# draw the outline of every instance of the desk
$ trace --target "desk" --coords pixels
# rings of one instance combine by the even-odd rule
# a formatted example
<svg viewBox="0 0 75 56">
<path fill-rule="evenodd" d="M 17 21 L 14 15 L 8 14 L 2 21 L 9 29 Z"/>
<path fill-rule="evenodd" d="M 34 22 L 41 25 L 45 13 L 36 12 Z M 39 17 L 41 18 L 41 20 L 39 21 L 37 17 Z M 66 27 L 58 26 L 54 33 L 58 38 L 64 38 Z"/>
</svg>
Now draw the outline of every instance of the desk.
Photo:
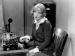
<svg viewBox="0 0 75 56">
<path fill-rule="evenodd" d="M 0 56 L 25 56 L 25 54 L 29 51 L 26 49 L 22 49 L 24 50 L 14 50 L 6 51 L 0 50 Z"/>
<path fill-rule="evenodd" d="M 6 51 L 0 50 L 0 56 L 26 56 L 26 54 L 28 51 L 28 49 L 24 49 L 22 50 L 16 50 Z M 43 53 L 39 52 L 38 54 L 37 52 L 35 56 L 50 56 Z"/>
</svg>

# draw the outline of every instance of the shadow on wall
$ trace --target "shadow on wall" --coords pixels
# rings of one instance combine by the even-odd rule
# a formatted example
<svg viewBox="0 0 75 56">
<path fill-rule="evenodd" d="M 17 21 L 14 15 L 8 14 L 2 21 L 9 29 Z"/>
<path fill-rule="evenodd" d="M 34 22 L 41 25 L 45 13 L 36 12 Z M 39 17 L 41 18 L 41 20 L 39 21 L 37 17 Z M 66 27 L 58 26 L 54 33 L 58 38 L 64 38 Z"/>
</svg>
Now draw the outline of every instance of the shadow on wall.
<svg viewBox="0 0 75 56">
<path fill-rule="evenodd" d="M 62 55 L 63 56 L 72 56 L 72 51 L 71 40 L 72 39 L 68 38 L 65 45 Z"/>
<path fill-rule="evenodd" d="M 69 55 L 67 56 L 72 56 L 73 55 L 74 56 L 75 56 L 75 34 L 73 33 L 68 34 L 70 35 L 71 41 L 71 50 L 70 51 L 72 51 L 72 55 Z M 71 52 L 69 52 L 69 53 L 70 53 Z"/>
</svg>

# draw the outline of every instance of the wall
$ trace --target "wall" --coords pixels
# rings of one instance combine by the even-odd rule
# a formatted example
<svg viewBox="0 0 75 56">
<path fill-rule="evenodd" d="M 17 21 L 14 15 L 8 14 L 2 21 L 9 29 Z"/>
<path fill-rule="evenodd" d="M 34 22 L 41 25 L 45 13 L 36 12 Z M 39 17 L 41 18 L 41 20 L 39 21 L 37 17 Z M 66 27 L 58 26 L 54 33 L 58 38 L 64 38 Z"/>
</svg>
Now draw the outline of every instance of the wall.
<svg viewBox="0 0 75 56">
<path fill-rule="evenodd" d="M 1 38 L 3 31 L 2 31 L 4 26 L 3 15 L 3 11 L 2 4 L 2 0 L 0 0 L 0 43 L 1 43 Z M 1 45 L 1 44 L 0 44 L 0 45 Z"/>
<path fill-rule="evenodd" d="M 25 34 L 31 34 L 32 30 L 31 32 L 32 27 L 32 23 L 33 19 L 32 15 L 30 14 L 30 10 L 31 10 L 33 6 L 36 1 L 37 0 L 25 0 Z"/>
<path fill-rule="evenodd" d="M 68 20 L 68 31 L 71 38 L 72 47 L 73 55 L 74 56 L 75 56 L 75 0 L 71 0 L 70 3 L 70 7 L 69 5 L 70 9 L 70 13 L 71 12 L 69 17 Z"/>
<path fill-rule="evenodd" d="M 70 14 L 69 10 L 69 6 L 68 2 L 61 0 L 62 1 L 58 0 L 56 2 L 56 7 L 57 5 L 56 10 L 56 26 L 61 28 L 67 31 L 68 29 L 68 22 L 69 12 Z"/>
<path fill-rule="evenodd" d="M 3 13 L 5 24 L 8 24 L 8 19 L 11 18 L 13 19 L 13 22 L 11 24 L 11 32 L 13 32 L 17 34 L 18 35 L 24 35 L 24 5 L 23 7 L 24 3 L 23 5 L 23 0 L 3 0 Z"/>
<path fill-rule="evenodd" d="M 2 4 L 2 0 L 0 0 L 0 30 L 3 26 L 4 27 L 3 15 L 3 9 Z"/>
</svg>

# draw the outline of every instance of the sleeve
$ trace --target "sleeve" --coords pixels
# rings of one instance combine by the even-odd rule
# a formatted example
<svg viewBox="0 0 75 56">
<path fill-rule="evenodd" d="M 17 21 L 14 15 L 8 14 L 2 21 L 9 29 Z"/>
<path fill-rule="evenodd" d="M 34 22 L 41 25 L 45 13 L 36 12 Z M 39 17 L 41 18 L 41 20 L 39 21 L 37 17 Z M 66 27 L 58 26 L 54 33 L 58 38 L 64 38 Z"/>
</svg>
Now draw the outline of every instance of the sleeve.
<svg viewBox="0 0 75 56">
<path fill-rule="evenodd" d="M 34 46 L 34 33 L 33 35 L 34 29 L 34 24 L 32 24 L 32 30 L 30 42 L 29 41 L 28 46 L 30 47 Z M 32 48 L 28 48 L 31 49 L 32 49 Z"/>
<path fill-rule="evenodd" d="M 34 26 L 35 26 L 33 22 L 32 26 L 32 30 L 31 37 L 31 41 L 35 40 L 34 39 L 34 33 L 33 35 L 34 30 Z"/>
<path fill-rule="evenodd" d="M 48 45 L 49 45 L 51 39 L 51 35 L 52 29 L 51 31 L 52 27 L 50 23 L 45 23 L 44 28 L 44 35 L 45 39 L 43 43 L 38 47 L 40 49 L 38 50 L 42 50 Z"/>
</svg>

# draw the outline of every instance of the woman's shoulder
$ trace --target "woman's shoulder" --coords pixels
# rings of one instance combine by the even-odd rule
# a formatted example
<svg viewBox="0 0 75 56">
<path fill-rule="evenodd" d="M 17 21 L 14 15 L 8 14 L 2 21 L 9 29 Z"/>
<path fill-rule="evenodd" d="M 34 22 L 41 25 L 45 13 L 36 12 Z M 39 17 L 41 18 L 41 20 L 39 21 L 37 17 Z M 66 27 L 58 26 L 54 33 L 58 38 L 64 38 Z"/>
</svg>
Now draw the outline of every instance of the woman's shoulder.
<svg viewBox="0 0 75 56">
<path fill-rule="evenodd" d="M 49 20 L 45 20 L 45 23 L 50 24 L 50 21 Z"/>
<path fill-rule="evenodd" d="M 44 27 L 48 27 L 48 26 L 52 27 L 52 26 L 49 20 L 45 20 L 45 22 L 43 24 Z"/>
<path fill-rule="evenodd" d="M 51 24 L 49 20 L 45 20 L 44 24 L 48 25 L 52 25 Z"/>
</svg>

